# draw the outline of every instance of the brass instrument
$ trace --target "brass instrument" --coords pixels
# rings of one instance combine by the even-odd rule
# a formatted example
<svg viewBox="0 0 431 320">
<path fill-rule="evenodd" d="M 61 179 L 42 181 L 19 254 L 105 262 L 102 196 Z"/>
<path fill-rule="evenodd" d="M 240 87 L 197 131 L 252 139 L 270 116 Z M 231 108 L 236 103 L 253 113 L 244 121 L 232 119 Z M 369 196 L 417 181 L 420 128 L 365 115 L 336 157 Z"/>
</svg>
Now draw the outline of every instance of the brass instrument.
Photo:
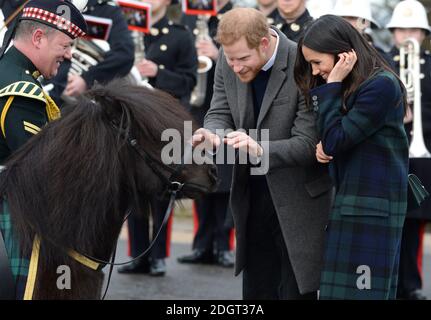
<svg viewBox="0 0 431 320">
<path fill-rule="evenodd" d="M 205 100 L 207 85 L 207 75 L 208 71 L 212 68 L 213 64 L 212 60 L 208 56 L 198 55 L 198 68 L 197 83 L 193 90 L 191 94 L 190 104 L 194 107 L 201 107 Z M 196 25 L 198 32 L 196 36 L 196 42 L 207 40 L 211 40 L 208 27 L 207 16 L 199 15 L 197 20 Z"/>
<path fill-rule="evenodd" d="M 72 48 L 72 52 L 71 67 L 69 71 L 71 74 L 75 74 L 80 75 L 89 70 L 89 68 L 96 65 L 102 61 L 107 50 L 101 47 L 100 42 L 98 44 L 94 41 L 81 38 L 76 40 Z"/>
<path fill-rule="evenodd" d="M 135 47 L 135 63 L 138 63 L 145 58 L 145 47 L 144 43 L 143 34 L 137 31 L 133 31 L 132 36 L 134 41 Z M 148 83 L 148 78 L 142 76 L 136 66 L 133 66 L 133 67 L 130 73 L 129 77 L 133 83 L 151 88 L 153 87 Z"/>
<path fill-rule="evenodd" d="M 413 105 L 413 132 L 412 139 L 409 150 L 409 154 L 410 158 L 430 158 L 431 154 L 427 149 L 424 141 L 422 124 L 421 95 L 421 79 L 424 77 L 420 70 L 421 61 L 420 60 L 420 45 L 418 41 L 410 37 L 409 39 L 405 40 L 400 47 L 400 77 L 406 88 L 407 92 L 407 100 L 409 105 Z"/>
</svg>

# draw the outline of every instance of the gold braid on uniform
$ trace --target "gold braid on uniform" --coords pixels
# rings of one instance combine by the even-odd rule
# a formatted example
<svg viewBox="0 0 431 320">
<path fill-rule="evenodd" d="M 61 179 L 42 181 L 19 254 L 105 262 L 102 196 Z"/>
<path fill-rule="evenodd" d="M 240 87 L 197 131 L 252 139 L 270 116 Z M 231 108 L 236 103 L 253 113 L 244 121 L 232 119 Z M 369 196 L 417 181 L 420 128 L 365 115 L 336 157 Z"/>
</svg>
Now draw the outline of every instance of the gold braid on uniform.
<svg viewBox="0 0 431 320">
<path fill-rule="evenodd" d="M 0 90 L 0 97 L 9 96 L 20 96 L 35 99 L 44 102 L 46 105 L 46 111 L 49 122 L 59 118 L 61 114 L 60 110 L 51 97 L 46 93 L 38 86 L 34 83 L 26 81 L 19 81 L 9 85 L 5 87 Z"/>
<path fill-rule="evenodd" d="M 59 118 L 60 118 L 61 114 L 60 110 L 54 101 L 47 93 L 43 91 L 44 96 L 46 100 L 46 111 L 48 118 L 49 121 L 55 120 Z"/>
</svg>

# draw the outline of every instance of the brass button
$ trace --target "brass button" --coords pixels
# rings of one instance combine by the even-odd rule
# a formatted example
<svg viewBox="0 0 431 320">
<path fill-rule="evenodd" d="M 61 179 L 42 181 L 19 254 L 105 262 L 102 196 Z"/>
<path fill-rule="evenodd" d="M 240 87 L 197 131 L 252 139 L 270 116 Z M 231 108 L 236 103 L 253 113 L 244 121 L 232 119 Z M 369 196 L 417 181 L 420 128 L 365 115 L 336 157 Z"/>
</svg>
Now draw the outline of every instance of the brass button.
<svg viewBox="0 0 431 320">
<path fill-rule="evenodd" d="M 40 77 L 41 73 L 39 71 L 35 71 L 32 73 L 32 77 L 36 79 Z"/>
<path fill-rule="evenodd" d="M 162 51 L 166 51 L 168 48 L 166 44 L 162 44 L 161 46 L 160 44 L 160 50 Z"/>
<path fill-rule="evenodd" d="M 164 34 L 168 34 L 169 33 L 169 29 L 165 27 L 162 29 L 162 33 Z"/>
<path fill-rule="evenodd" d="M 296 24 L 297 23 L 292 23 L 290 26 L 291 30 L 295 32 L 297 32 L 301 29 L 300 25 Z"/>
<path fill-rule="evenodd" d="M 160 66 L 159 64 L 159 69 L 163 70 L 164 68 L 165 70 L 165 66 L 161 64 Z"/>
<path fill-rule="evenodd" d="M 156 28 L 151 28 L 150 30 L 150 34 L 153 36 L 155 36 L 159 35 L 159 30 Z"/>
</svg>

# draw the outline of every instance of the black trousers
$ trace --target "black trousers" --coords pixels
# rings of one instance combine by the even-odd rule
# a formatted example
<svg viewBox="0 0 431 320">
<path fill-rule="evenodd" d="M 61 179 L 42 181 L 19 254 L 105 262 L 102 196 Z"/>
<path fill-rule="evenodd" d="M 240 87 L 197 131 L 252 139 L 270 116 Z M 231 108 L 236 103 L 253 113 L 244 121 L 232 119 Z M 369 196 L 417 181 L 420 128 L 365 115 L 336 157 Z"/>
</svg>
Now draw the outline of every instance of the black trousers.
<svg viewBox="0 0 431 320">
<path fill-rule="evenodd" d="M 128 222 L 129 238 L 131 255 L 133 258 L 137 256 L 147 249 L 159 230 L 162 224 L 165 212 L 169 202 L 167 199 L 162 201 L 154 199 L 151 202 L 152 224 L 150 224 L 149 217 L 143 217 L 136 215 L 129 216 Z M 167 257 L 168 246 L 170 245 L 167 224 L 162 229 L 159 236 L 156 241 L 150 252 L 146 257 L 150 257 L 154 259 L 161 259 Z"/>
<path fill-rule="evenodd" d="M 243 299 L 248 300 L 264 300 L 268 299 L 275 300 L 297 300 L 317 300 L 317 291 L 303 295 L 300 294 L 295 276 L 292 268 L 275 209 L 264 177 L 250 179 L 251 196 L 250 211 L 247 222 L 246 264 L 243 273 Z"/>
<path fill-rule="evenodd" d="M 230 228 L 226 227 L 225 222 L 229 204 L 229 193 L 213 193 L 207 195 L 201 199 L 195 200 L 196 208 L 196 212 L 198 220 L 198 228 L 193 241 L 193 248 L 213 252 L 214 249 L 218 251 L 225 251 L 229 250 Z"/>
<path fill-rule="evenodd" d="M 421 240 L 420 238 L 422 234 L 421 232 L 424 222 L 419 219 L 414 219 L 406 218 L 403 228 L 400 254 L 399 275 L 397 292 L 400 295 L 406 294 L 415 290 L 422 288 L 422 281 L 417 261 L 418 259 L 418 255 L 422 255 L 422 252 L 419 252 L 419 248 Z"/>
</svg>

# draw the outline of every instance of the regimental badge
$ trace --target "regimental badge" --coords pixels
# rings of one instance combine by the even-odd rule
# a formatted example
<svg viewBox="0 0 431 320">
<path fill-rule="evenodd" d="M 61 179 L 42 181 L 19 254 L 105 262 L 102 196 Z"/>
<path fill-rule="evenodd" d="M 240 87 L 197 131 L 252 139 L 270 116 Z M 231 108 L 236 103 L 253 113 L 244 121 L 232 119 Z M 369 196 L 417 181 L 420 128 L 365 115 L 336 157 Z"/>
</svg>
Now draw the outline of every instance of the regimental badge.
<svg viewBox="0 0 431 320">
<path fill-rule="evenodd" d="M 413 14 L 413 10 L 412 12 L 411 8 L 405 8 L 405 10 L 403 12 L 403 16 L 406 17 L 411 17 Z"/>
</svg>

